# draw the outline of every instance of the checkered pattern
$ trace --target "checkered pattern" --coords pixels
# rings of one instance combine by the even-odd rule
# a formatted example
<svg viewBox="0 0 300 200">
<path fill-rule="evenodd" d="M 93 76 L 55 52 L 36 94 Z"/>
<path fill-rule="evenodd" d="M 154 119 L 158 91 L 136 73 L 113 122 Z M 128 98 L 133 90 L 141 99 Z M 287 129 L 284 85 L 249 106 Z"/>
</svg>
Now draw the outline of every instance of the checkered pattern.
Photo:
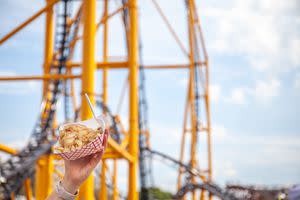
<svg viewBox="0 0 300 200">
<path fill-rule="evenodd" d="M 93 154 L 97 152 L 103 151 L 104 150 L 104 146 L 102 145 L 104 137 L 104 134 L 102 134 L 99 136 L 94 140 L 88 144 L 79 149 L 77 149 L 73 151 L 68 152 L 56 153 L 59 155 L 63 158 L 67 160 L 74 160 L 85 157 L 86 156 Z"/>
</svg>

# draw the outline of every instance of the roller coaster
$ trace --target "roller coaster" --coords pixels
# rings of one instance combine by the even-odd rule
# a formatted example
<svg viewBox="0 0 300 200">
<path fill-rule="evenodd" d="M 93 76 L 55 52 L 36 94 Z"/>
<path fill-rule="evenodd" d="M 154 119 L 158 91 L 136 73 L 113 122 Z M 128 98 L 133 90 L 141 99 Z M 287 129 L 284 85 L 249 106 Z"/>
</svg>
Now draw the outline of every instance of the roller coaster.
<svg viewBox="0 0 300 200">
<path fill-rule="evenodd" d="M 12 154 L 7 160 L 1 163 L 0 170 L 0 199 L 13 199 L 21 190 L 24 186 L 27 199 L 32 199 L 30 179 L 35 175 L 35 199 L 44 199 L 51 192 L 52 182 L 52 173 L 59 174 L 59 170 L 52 170 L 55 168 L 53 160 L 61 160 L 52 154 L 51 148 L 57 139 L 57 123 L 55 117 L 57 113 L 57 103 L 60 98 L 64 98 L 64 116 L 66 122 L 88 119 L 91 115 L 86 103 L 82 99 L 80 108 L 76 103 L 74 79 L 80 78 L 82 82 L 82 92 L 87 92 L 100 111 L 109 118 L 111 135 L 108 148 L 98 173 L 101 174 L 100 179 L 99 199 L 107 199 L 107 189 L 111 190 L 113 199 L 123 198 L 132 199 L 138 199 L 137 174 L 137 168 L 139 168 L 140 191 L 139 198 L 145 200 L 154 199 L 149 189 L 154 187 L 152 168 L 153 158 L 157 157 L 169 163 L 178 170 L 177 192 L 173 198 L 182 199 L 189 197 L 195 200 L 199 190 L 200 199 L 210 199 L 214 197 L 226 200 L 236 198 L 212 182 L 212 173 L 209 98 L 208 57 L 206 52 L 196 5 L 194 0 L 183 1 L 186 11 L 188 25 L 189 45 L 189 51 L 185 48 L 156 0 L 152 0 L 155 7 L 170 31 L 175 40 L 190 62 L 188 64 L 174 65 L 148 66 L 143 63 L 142 44 L 138 28 L 137 0 L 128 0 L 115 1 L 120 7 L 113 12 L 108 14 L 108 6 L 111 1 L 103 0 L 103 17 L 96 23 L 95 18 L 96 0 L 83 0 L 75 13 L 70 10 L 74 1 L 68 0 L 47 0 L 47 5 L 7 35 L 0 39 L 0 45 L 41 15 L 46 13 L 46 31 L 44 75 L 39 77 L 0 77 L 1 81 L 38 79 L 43 81 L 44 86 L 40 112 L 27 145 L 17 152 Z M 179 159 L 150 148 L 150 134 L 148 122 L 148 105 L 146 96 L 145 73 L 147 69 L 184 69 L 189 70 L 189 82 L 184 117 L 184 125 L 180 149 L 181 151 Z M 129 73 L 123 91 L 128 88 L 129 94 L 129 131 L 125 130 L 119 115 L 114 113 L 109 109 L 107 101 L 107 73 L 109 69 L 128 69 Z M 108 61 L 107 47 L 108 43 L 108 20 L 120 13 L 124 29 L 128 58 L 126 62 L 121 61 L 115 62 Z M 121 195 L 116 186 L 116 166 L 118 158 L 128 160 L 129 168 L 128 195 Z M 198 134 L 207 134 L 207 151 L 208 165 L 207 169 L 200 169 L 197 162 L 197 154 Z M 99 26 L 103 26 L 103 62 L 96 63 L 94 55 L 95 33 Z M 79 199 L 94 199 L 94 184 L 93 177 L 90 177 L 80 190 Z M 103 91 L 99 99 L 95 100 L 98 96 L 94 90 L 94 74 L 97 69 L 103 70 Z M 83 63 L 76 63 L 72 61 L 76 44 L 79 40 L 83 40 Z M 111 160 L 115 163 L 111 183 L 107 182 L 108 172 L 107 160 Z M 56 8 L 55 42 L 53 47 L 53 37 L 51 33 L 54 29 L 53 21 L 54 7 Z M 82 67 L 82 75 L 74 75 L 71 70 L 76 67 Z M 184 161 L 184 152 L 186 148 L 190 149 L 189 162 Z M 187 141 L 186 136 L 189 132 L 191 136 L 191 142 L 189 148 L 185 145 Z M 45 162 L 44 166 L 39 165 L 40 160 Z M 84 34 L 79 36 L 81 26 Z M 124 98 L 124 91 L 120 98 Z"/>
</svg>

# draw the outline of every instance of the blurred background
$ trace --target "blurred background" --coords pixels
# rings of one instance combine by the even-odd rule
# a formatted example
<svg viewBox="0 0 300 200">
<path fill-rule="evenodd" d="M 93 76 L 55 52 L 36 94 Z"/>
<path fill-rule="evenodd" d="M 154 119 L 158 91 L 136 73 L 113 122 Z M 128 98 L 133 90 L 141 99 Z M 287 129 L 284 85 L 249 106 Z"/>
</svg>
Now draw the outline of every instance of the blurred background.
<svg viewBox="0 0 300 200">
<path fill-rule="evenodd" d="M 260 0 L 228 0 L 224 1 L 202 0 L 196 2 L 209 60 L 209 87 L 211 119 L 212 180 L 223 188 L 229 184 L 270 188 L 288 188 L 300 183 L 300 119 L 298 115 L 300 111 L 300 4 L 298 0 L 282 1 Z M 179 159 L 185 103 L 189 77 L 189 71 L 185 69 L 174 69 L 170 70 L 145 70 L 145 82 L 148 110 L 151 147 L 175 158 Z M 16 149 L 21 149 L 26 145 L 39 112 L 42 98 L 42 81 L 31 80 L 15 82 L 0 81 L 0 143 Z M 0 76 L 22 76 L 43 74 L 45 27 L 45 16 L 43 15 L 0 46 Z M 138 0 L 139 31 L 144 65 L 170 65 L 189 61 L 177 45 L 159 13 L 151 0 Z M 24 1 L 20 0 L 0 0 L 0 39 L 45 5 L 45 1 L 39 0 Z M 159 5 L 186 49 L 188 49 L 188 37 L 187 8 L 183 0 L 158 0 Z M 112 17 L 109 22 L 109 36 L 108 43 L 109 61 L 122 60 L 127 56 L 123 25 L 119 17 Z M 177 191 L 176 184 L 178 171 L 158 161 L 154 161 L 152 169 L 156 187 L 173 194 Z M 112 112 L 116 112 L 123 83 L 127 78 L 127 69 L 108 71 L 108 105 Z M 119 161 L 118 182 L 118 189 L 125 194 L 127 190 L 127 166 L 125 161 Z M 103 33 L 100 28 L 96 35 L 96 60 L 102 60 L 103 51 L 102 47 Z M 203 149 L 200 135 L 197 158 L 201 166 L 207 165 L 206 153 L 202 155 Z M 63 107 L 63 99 L 59 98 L 57 105 L 57 121 L 64 122 Z M 95 82 L 96 91 L 102 91 L 102 71 L 97 71 Z M 80 42 L 76 47 L 73 60 L 77 62 L 81 61 L 82 46 Z M 118 113 L 126 129 L 128 128 L 127 108 Z M 97 19 L 101 19 L 104 1 L 97 1 Z M 118 1 L 109 1 L 109 14 L 118 8 Z M 73 12 L 79 7 L 81 1 L 72 1 Z M 10 156 L 1 152 L 1 162 L 5 162 Z M 75 86 L 80 92 L 80 82 L 76 80 Z M 127 96 L 123 104 L 128 105 Z M 80 99 L 79 91 L 76 98 Z"/>
</svg>

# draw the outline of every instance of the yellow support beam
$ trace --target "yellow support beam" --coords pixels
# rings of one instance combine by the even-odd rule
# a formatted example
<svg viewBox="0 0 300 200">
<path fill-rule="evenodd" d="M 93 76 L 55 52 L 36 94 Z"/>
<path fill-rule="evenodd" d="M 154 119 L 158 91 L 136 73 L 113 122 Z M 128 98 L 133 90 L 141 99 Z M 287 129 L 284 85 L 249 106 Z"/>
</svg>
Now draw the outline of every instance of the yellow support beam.
<svg viewBox="0 0 300 200">
<path fill-rule="evenodd" d="M 120 7 L 120 8 L 117 9 L 113 12 L 109 14 L 108 13 L 107 11 L 106 13 L 97 24 L 97 31 L 98 29 L 100 26 L 100 25 L 104 24 L 104 27 L 106 23 L 107 24 L 108 19 L 119 13 L 125 9 L 128 5 L 127 2 L 125 5 Z"/>
<path fill-rule="evenodd" d="M 19 77 L 9 77 L 13 80 L 43 80 L 43 99 L 47 98 L 48 80 L 54 76 L 49 74 L 53 55 L 54 30 L 53 13 L 53 6 L 55 1 L 51 0 L 46 0 L 47 5 L 48 9 L 46 9 L 46 23 L 45 36 L 44 57 L 43 76 Z M 35 198 L 38 200 L 43 200 L 51 193 L 53 180 L 52 179 L 52 175 L 54 168 L 53 161 L 53 157 L 48 154 L 42 156 L 38 159 L 36 163 L 35 186 Z M 25 187 L 28 193 L 31 193 L 30 189 L 30 183 L 25 183 L 27 187 Z M 32 194 L 27 194 L 30 195 Z"/>
<path fill-rule="evenodd" d="M 107 63 L 108 57 L 108 21 L 106 20 L 101 20 L 102 23 L 103 21 L 103 63 Z M 107 194 L 106 177 L 106 173 L 105 160 L 103 160 L 103 163 L 101 173 L 101 179 L 100 188 L 99 199 L 104 200 L 108 199 L 107 198 Z M 104 105 L 107 105 L 107 83 L 108 69 L 106 65 L 104 65 L 103 68 L 103 75 L 102 79 L 103 79 L 102 85 L 103 89 L 103 95 L 102 97 Z M 108 11 L 108 0 L 105 0 L 104 3 L 103 19 L 107 19 Z M 96 28 L 97 30 L 100 24 L 97 24 Z M 103 114 L 107 114 L 105 112 L 105 110 Z"/>
<path fill-rule="evenodd" d="M 113 161 L 113 175 L 112 179 L 113 189 L 112 200 L 117 200 L 118 198 L 117 183 L 117 169 L 118 171 L 117 166 L 117 161 L 115 158 Z"/>
<path fill-rule="evenodd" d="M 138 127 L 138 67 L 139 69 L 138 62 L 138 15 L 137 0 L 129 0 L 129 25 L 130 29 L 129 34 L 129 48 L 128 55 L 129 61 L 128 59 L 129 65 L 129 152 L 133 158 L 133 162 L 129 162 L 129 169 L 128 190 L 128 200 L 137 200 L 138 198 L 137 186 L 138 154 L 138 136 L 139 132 Z"/>
<path fill-rule="evenodd" d="M 94 84 L 95 78 L 96 65 L 95 60 L 95 44 L 96 22 L 96 0 L 84 0 L 83 5 L 83 46 L 82 50 L 83 54 L 82 77 L 82 87 L 81 110 L 81 119 L 85 120 L 93 117 L 87 101 L 84 96 L 84 93 L 92 94 L 94 93 L 95 83 Z M 79 200 L 94 200 L 94 179 L 92 175 L 90 175 L 80 188 L 79 196 Z M 90 99 L 92 104 L 94 105 L 95 99 L 93 95 L 90 95 Z"/>
<path fill-rule="evenodd" d="M 99 199 L 101 199 L 106 200 L 108 196 L 107 195 L 106 179 L 106 163 L 104 158 L 101 160 L 103 160 L 101 168 L 101 175 L 100 179 L 101 178 L 100 186 L 99 195 L 98 193 Z"/>
<path fill-rule="evenodd" d="M 109 62 L 105 61 L 107 62 L 97 62 L 96 65 L 98 69 L 103 69 L 104 67 L 109 68 L 126 68 L 128 66 L 128 62 Z M 81 67 L 82 65 L 82 63 L 76 62 L 69 62 L 68 64 L 67 62 L 67 67 Z"/>
<path fill-rule="evenodd" d="M 107 63 L 108 57 L 108 25 L 107 21 L 104 22 L 103 33 L 103 63 Z M 105 64 L 103 67 L 103 84 L 102 82 L 103 90 L 103 102 L 106 106 L 107 102 L 107 80 L 108 72 L 107 67 Z M 104 3 L 104 12 L 103 17 L 105 18 L 107 17 L 108 9 L 108 0 L 105 0 Z"/>
<path fill-rule="evenodd" d="M 66 75 L 47 74 L 43 75 L 27 76 L 13 76 L 9 77 L 9 76 L 4 77 L 0 77 L 0 81 L 21 81 L 38 80 L 48 80 L 53 79 L 51 80 L 66 79 L 72 79 L 81 78 L 81 75 Z"/>
<path fill-rule="evenodd" d="M 181 49 L 184 54 L 188 57 L 189 55 L 183 44 L 180 40 L 174 29 L 172 28 L 171 24 L 164 13 L 163 12 L 161 8 L 156 0 L 152 0 L 153 3 L 155 7 L 165 23 L 170 32 Z"/>
<path fill-rule="evenodd" d="M 46 24 L 45 37 L 44 56 L 44 64 L 43 69 L 44 75 L 50 73 L 50 69 L 53 58 L 54 42 L 54 21 L 53 10 L 53 6 L 50 6 L 46 13 L 46 17 L 45 26 Z M 45 79 L 44 78 L 43 85 L 43 96 L 45 95 L 47 91 L 48 81 Z M 47 5 L 52 4 L 50 3 L 54 0 L 46 0 Z"/>
<path fill-rule="evenodd" d="M 209 66 L 207 61 L 206 78 L 206 87 L 205 104 L 207 116 L 207 142 L 208 160 L 208 181 L 211 182 L 212 180 L 212 159 L 211 136 L 211 124 L 210 111 L 209 88 Z M 211 197 L 210 198 L 211 200 Z"/>
<path fill-rule="evenodd" d="M 52 189 L 52 183 L 53 163 L 53 157 L 50 155 L 42 155 L 36 163 L 36 169 L 35 188 L 35 199 L 38 200 L 42 200 L 46 199 L 49 194 L 51 193 Z"/>
<path fill-rule="evenodd" d="M 111 13 L 106 15 L 106 17 L 104 16 L 100 19 L 96 26 L 96 31 L 98 30 L 100 26 L 107 22 L 108 20 L 109 19 L 119 13 L 126 8 L 128 4 L 127 3 L 123 6 L 122 6 Z M 82 36 L 77 36 L 79 37 L 74 38 L 74 41 L 72 42 L 75 42 L 82 39 Z"/>
<path fill-rule="evenodd" d="M 50 3 L 46 4 L 48 5 L 38 11 L 37 13 L 32 16 L 24 22 L 9 33 L 2 38 L 0 40 L 0 44 L 1 46 L 4 42 L 17 33 L 33 21 L 46 11 L 51 8 L 54 7 L 52 6 L 61 0 L 51 0 Z"/>
<path fill-rule="evenodd" d="M 119 154 L 115 152 L 107 152 L 109 153 L 105 153 L 102 158 L 102 159 L 106 160 L 107 159 L 126 159 L 124 157 Z"/>
<path fill-rule="evenodd" d="M 31 185 L 31 181 L 28 177 L 26 180 L 25 178 L 24 185 L 26 198 L 27 200 L 31 200 L 32 198 L 32 192 Z"/>
<path fill-rule="evenodd" d="M 96 63 L 97 69 L 105 69 L 103 68 L 112 69 L 128 69 L 129 67 L 128 62 L 98 62 Z M 190 68 L 190 64 L 169 64 L 165 65 L 146 65 L 145 64 L 144 69 L 183 69 L 188 69 Z M 82 64 L 78 62 L 72 62 L 67 64 L 67 67 L 73 68 L 80 67 Z M 201 66 L 199 67 L 203 67 L 206 64 L 203 62 L 198 62 L 194 63 Z"/>
<path fill-rule="evenodd" d="M 17 152 L 17 150 L 7 146 L 3 144 L 0 144 L 0 151 L 2 151 L 9 154 L 16 154 Z"/>
<path fill-rule="evenodd" d="M 127 159 L 130 163 L 136 162 L 136 158 L 132 155 L 133 154 L 129 152 L 124 148 L 121 147 L 123 146 L 120 146 L 117 142 L 110 138 L 109 137 L 108 142 L 109 147 L 110 147 L 117 153 L 118 153 L 123 156 L 123 158 Z"/>
<path fill-rule="evenodd" d="M 193 27 L 194 19 L 194 11 L 192 8 L 192 0 L 189 0 L 188 3 L 188 26 L 189 36 L 190 64 L 190 94 L 189 92 L 190 98 L 190 102 L 191 110 L 190 108 L 191 119 L 190 117 L 192 131 L 191 132 L 191 145 L 190 152 L 191 158 L 190 162 L 191 164 L 191 168 L 197 168 L 197 160 L 196 156 L 197 154 L 196 150 L 197 144 L 197 123 L 195 110 L 195 106 L 194 85 L 194 79 L 195 71 L 194 69 L 195 65 L 194 54 L 195 56 L 194 48 L 195 40 L 194 25 Z M 191 177 L 191 183 L 195 184 L 196 182 L 196 178 L 193 174 Z M 196 192 L 192 190 L 192 200 L 196 200 Z"/>
</svg>

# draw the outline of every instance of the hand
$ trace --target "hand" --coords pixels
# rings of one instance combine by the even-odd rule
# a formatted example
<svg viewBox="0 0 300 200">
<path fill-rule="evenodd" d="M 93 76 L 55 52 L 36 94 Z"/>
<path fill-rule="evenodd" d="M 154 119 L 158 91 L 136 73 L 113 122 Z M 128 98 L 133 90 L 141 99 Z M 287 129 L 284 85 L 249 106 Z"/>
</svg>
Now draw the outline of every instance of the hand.
<svg viewBox="0 0 300 200">
<path fill-rule="evenodd" d="M 73 194 L 75 194 L 78 189 L 83 182 L 85 181 L 101 159 L 106 147 L 108 138 L 108 130 L 106 129 L 104 133 L 104 137 L 103 142 L 104 149 L 101 151 L 97 153 L 90 155 L 86 157 L 75 160 L 65 160 L 65 175 L 62 181 L 62 186 L 69 192 Z"/>
</svg>

